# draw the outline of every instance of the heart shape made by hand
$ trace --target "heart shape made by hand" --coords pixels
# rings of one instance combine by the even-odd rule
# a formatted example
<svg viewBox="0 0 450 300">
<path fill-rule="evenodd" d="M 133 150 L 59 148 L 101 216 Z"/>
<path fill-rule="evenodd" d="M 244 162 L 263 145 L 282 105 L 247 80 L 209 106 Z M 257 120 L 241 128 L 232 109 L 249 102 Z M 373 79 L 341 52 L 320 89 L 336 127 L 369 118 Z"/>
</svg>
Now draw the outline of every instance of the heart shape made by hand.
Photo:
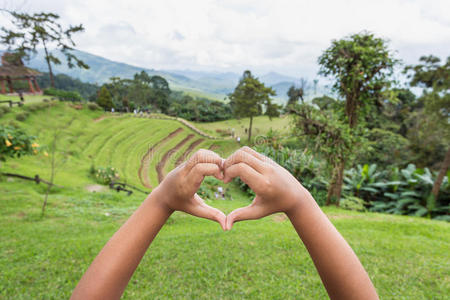
<svg viewBox="0 0 450 300">
<path fill-rule="evenodd" d="M 242 147 L 226 159 L 222 159 L 219 155 L 209 150 L 199 150 L 186 162 L 170 172 L 158 188 L 165 191 L 161 195 L 165 200 L 168 209 L 183 211 L 192 215 L 216 221 L 221 225 L 224 230 L 230 230 L 235 222 L 245 220 L 252 220 L 261 218 L 277 212 L 288 213 L 299 205 L 301 200 L 310 193 L 285 169 L 277 164 L 272 160 L 248 147 Z M 205 176 L 213 176 L 225 183 L 230 182 L 233 178 L 238 177 L 254 191 L 256 195 L 252 202 L 249 206 L 236 209 L 227 216 L 219 210 L 208 205 L 196 194 Z"/>
</svg>

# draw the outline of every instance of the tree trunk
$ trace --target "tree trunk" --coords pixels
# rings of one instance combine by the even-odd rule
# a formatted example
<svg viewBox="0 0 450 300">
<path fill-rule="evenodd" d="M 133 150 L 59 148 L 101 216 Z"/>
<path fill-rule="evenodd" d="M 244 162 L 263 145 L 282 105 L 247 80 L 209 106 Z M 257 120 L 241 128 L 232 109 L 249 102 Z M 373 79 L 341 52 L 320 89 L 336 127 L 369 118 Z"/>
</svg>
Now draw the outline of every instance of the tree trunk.
<svg viewBox="0 0 450 300">
<path fill-rule="evenodd" d="M 449 149 L 447 151 L 444 161 L 437 177 L 434 183 L 432 190 L 432 194 L 434 195 L 434 199 L 437 200 L 439 194 L 440 188 L 446 173 L 450 165 L 450 146 Z"/>
<path fill-rule="evenodd" d="M 329 186 L 328 191 L 326 203 L 327 206 L 331 204 L 331 200 L 335 198 L 336 204 L 336 206 L 339 206 L 339 204 L 341 196 L 343 181 L 345 165 L 345 159 L 342 159 L 337 165 L 334 169 L 333 172 L 332 179 Z"/>
<path fill-rule="evenodd" d="M 248 135 L 248 141 L 250 144 L 251 139 L 252 127 L 253 116 L 250 116 L 250 121 Z"/>
<path fill-rule="evenodd" d="M 47 63 L 49 71 L 49 74 L 51 86 L 53 89 L 55 85 L 54 83 L 54 79 L 51 65 L 48 51 L 44 40 L 43 39 L 43 44 L 45 52 L 45 59 Z"/>
</svg>

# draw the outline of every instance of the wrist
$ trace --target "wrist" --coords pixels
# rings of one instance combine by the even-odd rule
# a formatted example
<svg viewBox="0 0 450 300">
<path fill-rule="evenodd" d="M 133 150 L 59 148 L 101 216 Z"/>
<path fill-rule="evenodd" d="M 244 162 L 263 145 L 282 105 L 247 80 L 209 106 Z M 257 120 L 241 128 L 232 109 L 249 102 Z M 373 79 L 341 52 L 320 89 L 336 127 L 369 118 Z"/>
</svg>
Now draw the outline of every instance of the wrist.
<svg viewBox="0 0 450 300">
<path fill-rule="evenodd" d="M 174 211 L 168 204 L 168 198 L 167 193 L 163 192 L 159 185 L 150 193 L 145 201 L 146 202 L 150 203 L 151 206 L 154 207 L 170 216 Z"/>
<path fill-rule="evenodd" d="M 317 207 L 317 203 L 316 202 L 308 190 L 302 186 L 301 187 L 292 197 L 293 204 L 289 210 L 285 212 L 287 216 L 291 219 L 292 217 L 296 218 L 299 214 L 304 213 L 308 213 L 308 211 Z"/>
</svg>

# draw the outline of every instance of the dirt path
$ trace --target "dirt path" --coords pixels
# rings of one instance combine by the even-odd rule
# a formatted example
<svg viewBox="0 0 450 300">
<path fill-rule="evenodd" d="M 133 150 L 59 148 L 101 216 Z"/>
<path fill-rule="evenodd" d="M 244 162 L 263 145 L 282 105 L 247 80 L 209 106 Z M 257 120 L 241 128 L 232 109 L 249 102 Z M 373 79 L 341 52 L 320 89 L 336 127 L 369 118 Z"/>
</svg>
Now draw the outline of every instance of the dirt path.
<svg viewBox="0 0 450 300">
<path fill-rule="evenodd" d="M 221 148 L 217 145 L 213 144 L 214 145 L 211 145 L 208 149 L 212 151 L 217 150 L 215 149 Z"/>
<path fill-rule="evenodd" d="M 196 135 L 190 134 L 180 142 L 174 147 L 166 152 L 159 163 L 157 164 L 156 169 L 158 176 L 158 181 L 161 182 L 164 178 L 164 167 L 167 161 L 170 157 L 172 155 L 175 153 L 185 144 Z"/>
<path fill-rule="evenodd" d="M 195 148 L 197 146 L 202 142 L 205 140 L 201 138 L 200 138 L 191 143 L 184 153 L 179 157 L 175 164 L 176 167 L 186 160 L 188 156 Z"/>
<path fill-rule="evenodd" d="M 143 186 L 152 189 L 152 186 L 150 185 L 149 176 L 148 172 L 150 163 L 150 159 L 156 149 L 183 131 L 183 128 L 178 128 L 167 136 L 148 149 L 148 150 L 144 156 L 142 157 L 140 166 L 138 171 L 138 175 L 141 182 Z"/>
</svg>

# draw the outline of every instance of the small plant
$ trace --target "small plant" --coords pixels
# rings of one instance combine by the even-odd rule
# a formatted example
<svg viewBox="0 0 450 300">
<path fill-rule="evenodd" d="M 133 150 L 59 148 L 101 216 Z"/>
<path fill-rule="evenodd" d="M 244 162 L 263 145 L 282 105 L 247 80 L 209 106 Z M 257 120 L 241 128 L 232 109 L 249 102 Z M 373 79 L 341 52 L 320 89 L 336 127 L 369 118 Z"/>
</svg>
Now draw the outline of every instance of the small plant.
<svg viewBox="0 0 450 300">
<path fill-rule="evenodd" d="M 366 202 L 362 199 L 354 196 L 347 196 L 347 197 L 341 200 L 340 203 L 340 207 L 349 210 L 351 210 L 363 212 L 366 211 L 365 204 L 366 206 Z"/>
<path fill-rule="evenodd" d="M 101 110 L 101 108 L 97 103 L 93 102 L 89 102 L 87 105 L 88 109 L 93 111 L 100 110 Z"/>
<path fill-rule="evenodd" d="M 24 155 L 37 154 L 39 147 L 39 145 L 34 142 L 34 136 L 28 136 L 25 132 L 20 129 L 15 128 L 10 126 L 6 126 L 0 125 L 0 160 L 6 160 L 7 157 L 20 157 Z"/>
<path fill-rule="evenodd" d="M 16 120 L 18 121 L 22 121 L 22 122 L 26 120 L 28 118 L 29 114 L 26 112 L 20 112 L 16 114 Z"/>
<path fill-rule="evenodd" d="M 114 181 L 118 181 L 120 177 L 119 174 L 115 168 L 111 167 L 97 167 L 95 173 L 95 178 L 98 183 L 107 185 Z"/>
</svg>

